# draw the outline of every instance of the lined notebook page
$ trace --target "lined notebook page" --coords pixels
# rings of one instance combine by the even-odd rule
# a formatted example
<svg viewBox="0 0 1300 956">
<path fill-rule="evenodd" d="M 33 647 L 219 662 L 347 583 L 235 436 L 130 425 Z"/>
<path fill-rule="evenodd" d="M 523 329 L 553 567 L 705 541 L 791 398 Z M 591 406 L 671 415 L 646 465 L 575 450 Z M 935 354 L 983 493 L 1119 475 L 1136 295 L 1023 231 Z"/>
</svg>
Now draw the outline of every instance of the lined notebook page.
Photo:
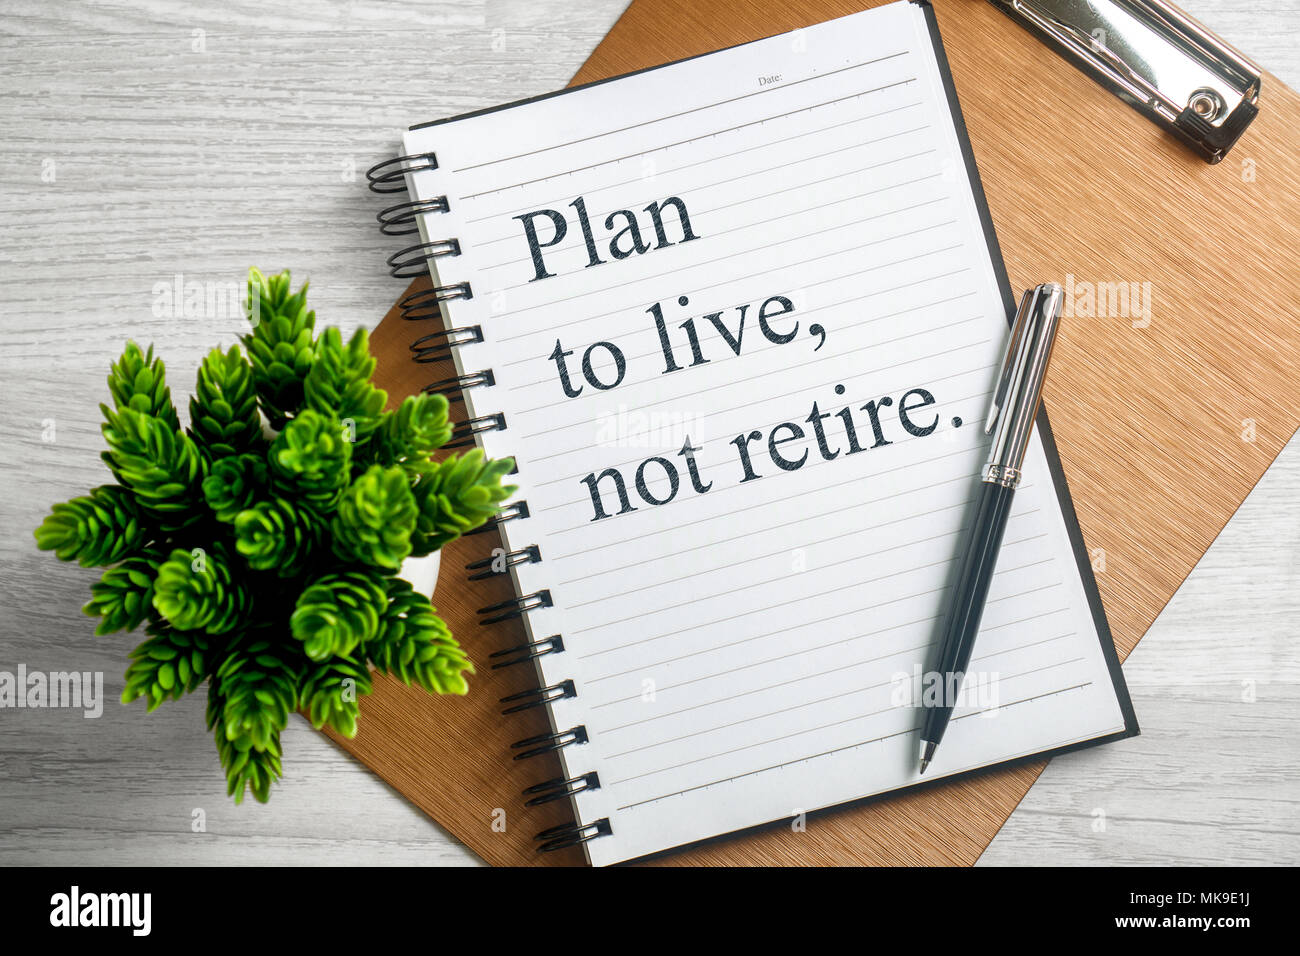
<svg viewBox="0 0 1300 956">
<path fill-rule="evenodd" d="M 426 219 L 427 238 L 458 236 L 463 254 L 436 260 L 439 283 L 472 282 L 473 299 L 449 303 L 450 325 L 481 326 L 485 341 L 458 350 L 461 371 L 494 370 L 496 386 L 467 393 L 472 414 L 504 413 L 508 428 L 481 436 L 490 456 L 514 455 L 531 517 L 502 526 L 510 549 L 538 545 L 543 561 L 513 569 L 521 595 L 549 589 L 555 605 L 527 615 L 533 636 L 562 635 L 566 651 L 540 659 L 544 683 L 574 680 L 578 696 L 550 706 L 556 730 L 585 726 L 590 741 L 560 751 L 569 776 L 597 771 L 601 787 L 574 800 L 582 822 L 608 819 L 613 832 L 586 845 L 593 864 L 609 863 L 917 783 L 916 676 L 928 665 L 987 444 L 980 429 L 1008 325 L 923 11 L 904 2 L 629 78 L 410 131 L 405 152 L 436 151 L 440 168 L 411 177 L 418 198 L 448 196 L 450 212 Z M 926 780 L 1122 731 L 1126 726 L 1041 447 L 1036 440 L 1029 454 L 962 703 Z M 618 258 L 609 249 L 620 209 L 636 215 L 645 252 L 625 233 Z M 573 202 L 580 197 L 591 226 L 590 248 Z M 662 238 L 645 207 L 661 203 Z"/>
</svg>

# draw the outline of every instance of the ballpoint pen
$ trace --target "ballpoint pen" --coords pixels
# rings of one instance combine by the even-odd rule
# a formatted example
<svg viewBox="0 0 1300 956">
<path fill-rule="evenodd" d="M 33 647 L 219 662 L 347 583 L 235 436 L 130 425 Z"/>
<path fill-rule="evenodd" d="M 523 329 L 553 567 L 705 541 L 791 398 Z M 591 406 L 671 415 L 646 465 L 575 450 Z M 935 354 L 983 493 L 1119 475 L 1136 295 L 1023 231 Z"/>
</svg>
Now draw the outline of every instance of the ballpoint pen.
<svg viewBox="0 0 1300 956">
<path fill-rule="evenodd" d="M 970 660 L 1021 471 L 1041 399 L 1042 387 L 1061 313 L 1063 294 L 1060 286 L 1051 282 L 1025 292 L 1019 304 L 983 431 L 993 435 L 989 456 L 981 474 L 975 515 L 954 588 L 939 647 L 937 669 L 943 680 L 938 700 L 924 698 L 925 711 L 920 732 L 920 774 L 926 771 L 944 734 L 955 706 L 955 697 Z"/>
</svg>

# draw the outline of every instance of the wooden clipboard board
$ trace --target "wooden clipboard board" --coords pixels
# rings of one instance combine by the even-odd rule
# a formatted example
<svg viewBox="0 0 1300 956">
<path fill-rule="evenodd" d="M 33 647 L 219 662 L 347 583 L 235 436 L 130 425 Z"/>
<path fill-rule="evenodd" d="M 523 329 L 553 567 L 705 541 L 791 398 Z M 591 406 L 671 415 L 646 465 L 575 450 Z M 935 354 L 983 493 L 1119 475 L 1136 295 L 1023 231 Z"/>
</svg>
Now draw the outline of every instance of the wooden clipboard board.
<svg viewBox="0 0 1300 956">
<path fill-rule="evenodd" d="M 1120 657 L 1127 655 L 1300 424 L 1300 298 L 1294 288 L 1300 228 L 1300 96 L 1266 73 L 1258 118 L 1222 164 L 1210 166 L 982 0 L 935 0 L 938 22 L 1010 277 L 1018 289 L 1049 280 L 1075 285 L 1077 314 L 1064 317 L 1045 394 L 1053 429 Z M 563 801 L 526 809 L 522 789 L 559 773 L 558 761 L 512 761 L 510 742 L 548 730 L 541 709 L 502 718 L 498 699 L 536 683 L 527 665 L 491 670 L 490 653 L 526 640 L 517 623 L 479 628 L 474 609 L 514 596 L 505 580 L 466 583 L 462 565 L 489 555 L 498 537 L 483 533 L 444 548 L 437 605 L 479 668 L 468 698 L 435 698 L 381 677 L 362 705 L 361 730 L 342 745 L 487 861 L 497 865 L 581 864 L 580 850 L 538 855 L 532 835 L 571 816 Z M 655 863 L 710 865 L 973 864 L 1046 765 L 1033 760 L 812 816 L 801 833 L 779 824 L 659 856 Z M 634 0 L 573 81 L 597 80 L 782 32 L 879 4 L 836 0 Z M 381 382 L 395 400 L 454 373 L 451 367 L 412 364 L 408 347 L 428 323 L 405 323 L 394 307 L 371 337 Z M 1150 315 L 1090 316 L 1082 282 L 1114 304 L 1121 282 L 1149 291 Z"/>
</svg>

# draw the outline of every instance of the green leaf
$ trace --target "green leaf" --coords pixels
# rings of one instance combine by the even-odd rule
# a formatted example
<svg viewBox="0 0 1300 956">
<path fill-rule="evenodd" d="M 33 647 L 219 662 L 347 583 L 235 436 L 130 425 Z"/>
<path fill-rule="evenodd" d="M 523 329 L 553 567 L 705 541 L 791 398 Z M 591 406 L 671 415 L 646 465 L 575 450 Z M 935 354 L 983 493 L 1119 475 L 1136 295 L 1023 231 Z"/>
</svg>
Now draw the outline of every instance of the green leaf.
<svg viewBox="0 0 1300 956">
<path fill-rule="evenodd" d="M 462 456 L 452 455 L 440 462 L 430 465 L 422 472 L 413 489 L 419 513 L 412 541 L 412 554 L 421 556 L 437 550 L 450 541 L 479 526 L 499 510 L 500 504 L 517 490 L 516 486 L 503 485 L 502 480 L 513 468 L 513 459 L 485 460 L 481 450 L 476 448 Z"/>
<path fill-rule="evenodd" d="M 120 359 L 112 365 L 108 381 L 110 393 L 117 409 L 130 408 L 163 421 L 173 431 L 179 430 L 179 422 L 165 379 L 165 366 L 161 359 L 154 359 L 152 345 L 144 354 L 135 342 L 128 342 Z"/>
<path fill-rule="evenodd" d="M 126 704 L 140 697 L 145 697 L 149 712 L 168 699 L 177 699 L 197 688 L 208 675 L 208 660 L 212 639 L 202 631 L 181 631 L 159 622 L 151 622 L 146 627 L 147 639 L 130 652 L 131 662 L 126 671 L 122 702 Z"/>
<path fill-rule="evenodd" d="M 256 500 L 267 493 L 269 479 L 266 463 L 254 453 L 219 459 L 213 463 L 209 474 L 202 483 L 203 495 L 208 506 L 219 521 L 233 523 L 240 512 L 253 506 Z"/>
<path fill-rule="evenodd" d="M 390 603 L 383 616 L 379 632 L 366 646 L 366 655 L 375 666 L 409 685 L 415 684 L 432 693 L 465 695 L 469 689 L 464 674 L 474 674 L 473 666 L 450 632 L 445 622 L 437 615 L 428 598 L 415 592 L 404 579 L 391 578 L 386 582 Z"/>
<path fill-rule="evenodd" d="M 227 792 L 238 806 L 242 802 L 247 792 L 251 792 L 258 802 L 265 803 L 269 800 L 271 785 L 282 776 L 282 756 L 280 738 L 278 733 L 273 736 L 265 748 L 259 750 L 251 746 L 249 740 L 229 741 L 222 728 L 217 728 L 214 733 L 219 758 L 227 779 Z"/>
<path fill-rule="evenodd" d="M 214 348 L 205 358 L 198 371 L 195 393 L 190 402 L 190 435 L 212 461 L 257 450 L 263 441 L 252 368 L 237 346 L 232 346 L 226 353 Z"/>
<path fill-rule="evenodd" d="M 382 423 L 387 395 L 370 381 L 376 364 L 368 349 L 368 334 L 365 329 L 358 329 L 345 346 L 338 328 L 329 327 L 320 335 L 311 369 L 304 383 L 304 405 L 322 414 L 333 416 L 349 429 L 351 437 L 358 443 L 364 443 Z"/>
<path fill-rule="evenodd" d="M 416 395 L 406 397 L 396 411 L 385 413 L 374 439 L 368 446 L 368 452 L 375 463 L 388 466 L 401 465 L 414 477 L 428 464 L 430 454 L 449 441 L 453 428 L 448 419 L 448 404 L 444 396 L 422 392 Z"/>
<path fill-rule="evenodd" d="M 174 530 L 186 526 L 202 517 L 202 483 L 207 465 L 192 440 L 159 418 L 128 408 L 113 410 L 101 405 L 106 420 L 101 429 L 109 448 L 102 456 L 119 483 L 133 492 L 136 503 L 166 530 Z"/>
<path fill-rule="evenodd" d="M 319 510 L 332 510 L 349 479 L 352 448 L 352 443 L 346 439 L 343 427 L 335 417 L 307 409 L 287 424 L 272 444 L 269 453 L 269 466 L 274 485 L 287 500 L 300 497 Z"/>
<path fill-rule="evenodd" d="M 153 553 L 129 558 L 118 565 L 105 571 L 100 580 L 91 586 L 92 598 L 83 608 L 85 614 L 102 618 L 94 633 L 102 635 L 121 630 L 130 631 L 136 629 L 146 618 L 152 610 L 154 584 L 161 558 Z"/>
<path fill-rule="evenodd" d="M 228 559 L 220 548 L 210 550 L 196 549 L 190 551 L 175 549 L 159 567 L 154 587 L 153 606 L 173 626 L 182 630 L 205 630 L 212 634 L 227 633 L 245 622 L 249 615 L 251 602 L 246 582 L 234 580 Z"/>
<path fill-rule="evenodd" d="M 289 716 L 298 706 L 299 675 L 304 664 L 300 651 L 293 646 L 258 638 L 239 642 L 230 649 L 215 671 L 209 695 L 208 719 L 210 728 L 238 747 L 246 746 L 261 751 L 269 749 L 288 722 Z"/>
<path fill-rule="evenodd" d="M 313 338 L 315 313 L 306 309 L 307 284 L 295 294 L 290 294 L 290 279 L 287 271 L 268 278 L 256 269 L 250 269 L 248 315 L 254 329 L 242 339 L 250 357 L 258 400 L 272 426 L 278 428 L 302 407 L 304 382 L 313 363 L 315 350 Z"/>
<path fill-rule="evenodd" d="M 92 490 L 90 495 L 54 505 L 51 512 L 34 532 L 39 550 L 53 550 L 61 561 L 76 560 L 84 566 L 105 566 L 116 563 L 141 550 L 147 540 L 142 517 L 131 492 L 117 486 L 102 486 Z"/>
<path fill-rule="evenodd" d="M 306 668 L 301 690 L 301 701 L 314 727 L 319 729 L 326 724 L 346 739 L 356 735 L 360 696 L 371 693 L 371 679 L 366 665 L 346 656 L 334 656 Z"/>
<path fill-rule="evenodd" d="M 302 643 L 306 654 L 312 661 L 321 661 L 333 655 L 347 655 L 373 637 L 378 630 L 380 618 L 388 604 L 383 578 L 376 572 L 356 570 L 321 575 L 300 594 L 290 620 L 291 633 Z"/>
<path fill-rule="evenodd" d="M 291 577 L 300 573 L 319 545 L 324 529 L 320 519 L 306 506 L 297 506 L 279 498 L 261 502 L 238 514 L 235 521 L 236 548 L 251 568 L 258 570 L 274 570 L 282 577 Z"/>
<path fill-rule="evenodd" d="M 333 549 L 342 560 L 396 570 L 411 550 L 411 538 L 417 515 L 416 503 L 406 473 L 398 466 L 386 468 L 375 464 L 355 480 L 343 493 L 338 503 L 337 512 L 330 526 Z"/>
</svg>

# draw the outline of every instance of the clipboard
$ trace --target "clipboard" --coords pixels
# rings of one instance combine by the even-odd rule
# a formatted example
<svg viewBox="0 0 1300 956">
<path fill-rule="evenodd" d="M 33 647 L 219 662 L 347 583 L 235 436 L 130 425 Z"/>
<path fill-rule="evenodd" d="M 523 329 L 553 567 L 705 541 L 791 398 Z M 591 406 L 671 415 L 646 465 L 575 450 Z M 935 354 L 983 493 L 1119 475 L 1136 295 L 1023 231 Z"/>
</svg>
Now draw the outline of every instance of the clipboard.
<svg viewBox="0 0 1300 956">
<path fill-rule="evenodd" d="M 1214 166 L 1165 127 L 1120 104 L 1107 90 L 984 0 L 938 0 L 933 4 L 1012 284 L 1055 279 L 1069 295 L 1045 395 L 1060 455 L 1120 657 L 1127 655 L 1300 423 L 1300 310 L 1289 279 L 1300 238 L 1300 96 L 1266 74 L 1258 113 Z M 434 698 L 376 674 L 356 739 L 340 743 L 487 861 L 504 865 L 581 864 L 580 849 L 538 855 L 531 835 L 568 819 L 563 800 L 529 808 L 524 790 L 540 776 L 508 759 L 509 744 L 525 734 L 549 729 L 539 711 L 502 720 L 498 698 L 529 689 L 532 675 L 521 667 L 495 668 L 489 654 L 526 640 L 516 622 L 495 625 L 489 641 L 476 624 L 476 609 L 513 598 L 508 582 L 496 578 L 465 583 L 461 566 L 490 557 L 494 534 L 459 539 L 443 550 L 443 580 L 435 602 L 479 667 L 468 698 Z M 1046 764 L 1029 760 L 950 783 L 812 815 L 803 833 L 777 826 L 712 841 L 649 861 L 663 865 L 973 864 Z M 575 78 L 584 83 L 815 23 L 877 4 L 826 0 L 635 0 Z M 452 368 L 410 362 L 411 325 L 395 305 L 372 335 L 378 382 L 396 399 L 456 373 Z M 417 279 L 407 294 L 428 291 L 428 279 Z"/>
</svg>

